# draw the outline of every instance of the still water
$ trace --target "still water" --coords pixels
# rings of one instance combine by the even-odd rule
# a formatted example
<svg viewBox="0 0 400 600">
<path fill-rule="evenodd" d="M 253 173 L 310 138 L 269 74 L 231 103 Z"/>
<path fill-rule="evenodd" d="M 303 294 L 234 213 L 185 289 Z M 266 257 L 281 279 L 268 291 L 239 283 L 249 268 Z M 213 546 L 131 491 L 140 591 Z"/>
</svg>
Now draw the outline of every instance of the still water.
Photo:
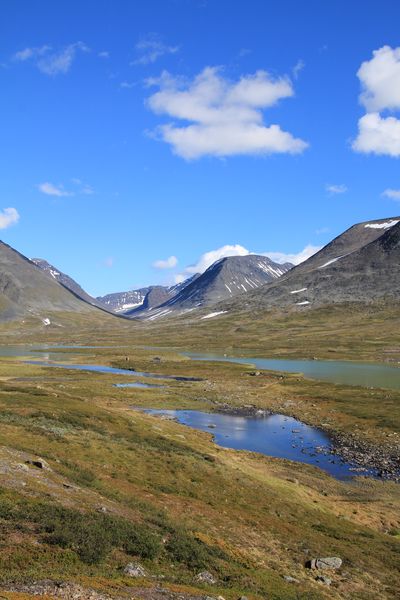
<svg viewBox="0 0 400 600">
<path fill-rule="evenodd" d="M 338 456 L 330 454 L 331 441 L 323 431 L 305 424 L 293 418 L 278 414 L 255 417 L 208 413 L 192 410 L 164 410 L 148 409 L 143 412 L 154 415 L 164 415 L 175 419 L 180 423 L 199 430 L 212 433 L 215 442 L 220 446 L 233 449 L 251 451 L 274 457 L 282 458 L 319 467 L 337 479 L 345 480 L 357 474 L 373 476 L 377 474 L 372 470 L 359 472 L 350 464 L 342 461 Z"/>
<path fill-rule="evenodd" d="M 365 363 L 358 363 L 350 361 L 318 360 L 272 359 L 248 357 L 231 357 L 214 354 L 194 353 L 184 353 L 193 360 L 230 362 L 254 365 L 257 369 L 261 369 L 302 374 L 313 379 L 335 383 L 368 387 L 377 387 L 395 389 L 400 389 L 400 368 L 383 364 Z"/>
</svg>

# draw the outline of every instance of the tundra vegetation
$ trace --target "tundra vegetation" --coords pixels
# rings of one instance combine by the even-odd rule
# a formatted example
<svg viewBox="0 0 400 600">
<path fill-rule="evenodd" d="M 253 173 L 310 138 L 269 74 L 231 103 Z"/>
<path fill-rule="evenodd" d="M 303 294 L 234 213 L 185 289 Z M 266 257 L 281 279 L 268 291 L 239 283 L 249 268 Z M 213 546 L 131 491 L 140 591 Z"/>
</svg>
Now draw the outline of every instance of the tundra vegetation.
<svg viewBox="0 0 400 600">
<path fill-rule="evenodd" d="M 399 318 L 395 306 L 383 303 L 373 309 L 350 306 L 295 313 L 263 314 L 257 319 L 247 313 L 240 319 L 228 314 L 214 320 L 190 322 L 178 319 L 156 324 L 134 323 L 102 315 L 101 324 L 91 316 L 51 315 L 52 326 L 42 327 L 27 319 L 24 336 L 14 323 L 1 324 L 1 343 L 21 343 L 21 357 L 3 357 L 0 362 L 0 584 L 2 597 L 17 600 L 28 597 L 22 585 L 45 580 L 72 582 L 113 597 L 144 598 L 156 585 L 185 597 L 223 597 L 227 600 L 245 596 L 251 600 L 349 598 L 369 600 L 396 598 L 399 590 L 400 500 L 398 483 L 362 477 L 343 483 L 312 466 L 216 446 L 211 435 L 141 412 L 137 408 L 190 408 L 214 412 L 222 405 L 235 408 L 247 405 L 287 414 L 338 435 L 350 435 L 380 451 L 399 456 L 400 391 L 339 385 L 309 380 L 300 375 L 263 371 L 259 377 L 249 376 L 254 369 L 248 365 L 190 361 L 178 352 L 182 349 L 215 350 L 234 353 L 236 348 L 255 356 L 339 358 L 397 363 L 400 357 Z M 122 376 L 26 364 L 23 360 L 26 343 L 102 345 L 109 348 L 63 349 L 72 363 L 101 364 L 160 374 L 195 377 L 201 381 L 166 380 L 164 388 L 115 388 Z M 343 567 L 328 573 L 329 585 L 304 565 L 316 557 L 340 556 Z M 142 565 L 147 577 L 132 578 L 123 570 L 131 562 Z M 198 582 L 196 575 L 209 570 L 216 583 Z"/>
</svg>

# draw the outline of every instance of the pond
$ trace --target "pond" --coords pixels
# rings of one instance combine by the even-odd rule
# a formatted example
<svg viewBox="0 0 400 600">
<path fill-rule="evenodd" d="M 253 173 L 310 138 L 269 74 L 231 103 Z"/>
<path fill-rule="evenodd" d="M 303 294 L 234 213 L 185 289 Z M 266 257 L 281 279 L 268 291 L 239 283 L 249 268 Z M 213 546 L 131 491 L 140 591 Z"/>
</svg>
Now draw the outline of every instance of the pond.
<svg viewBox="0 0 400 600">
<path fill-rule="evenodd" d="M 165 416 L 176 419 L 180 423 L 199 430 L 212 433 L 215 442 L 222 447 L 256 452 L 269 456 L 286 459 L 319 467 L 337 479 L 346 480 L 357 474 L 376 476 L 375 470 L 362 470 L 349 463 L 343 462 L 339 456 L 331 454 L 330 449 L 332 445 L 328 436 L 322 431 L 314 427 L 309 426 L 291 417 L 278 414 L 254 416 L 241 416 L 216 413 L 208 413 L 192 410 L 185 410 L 143 409 L 147 414 Z"/>
</svg>

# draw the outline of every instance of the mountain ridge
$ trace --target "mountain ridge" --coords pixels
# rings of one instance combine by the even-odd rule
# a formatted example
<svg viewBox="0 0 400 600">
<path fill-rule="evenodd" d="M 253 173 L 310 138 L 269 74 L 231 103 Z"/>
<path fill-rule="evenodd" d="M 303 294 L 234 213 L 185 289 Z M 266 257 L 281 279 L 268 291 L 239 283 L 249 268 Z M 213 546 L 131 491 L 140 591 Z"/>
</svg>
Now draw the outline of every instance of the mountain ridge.
<svg viewBox="0 0 400 600">
<path fill-rule="evenodd" d="M 173 297 L 160 305 L 154 310 L 135 312 L 134 316 L 152 320 L 163 317 L 171 313 L 194 310 L 199 307 L 212 306 L 223 300 L 236 296 L 257 288 L 268 282 L 272 281 L 281 276 L 294 266 L 290 263 L 279 264 L 262 255 L 247 255 L 245 256 L 234 256 L 221 258 L 215 262 L 202 274 L 194 279 Z"/>
<path fill-rule="evenodd" d="M 371 220 L 355 224 L 334 239 L 313 256 L 294 268 L 277 281 L 249 293 L 246 298 L 247 307 L 261 308 L 276 307 L 297 307 L 302 309 L 325 304 L 333 304 L 351 301 L 366 302 L 387 297 L 400 297 L 400 217 L 391 217 L 386 219 Z M 229 303 L 220 303 L 225 309 L 239 310 L 240 306 L 234 300 Z"/>
</svg>

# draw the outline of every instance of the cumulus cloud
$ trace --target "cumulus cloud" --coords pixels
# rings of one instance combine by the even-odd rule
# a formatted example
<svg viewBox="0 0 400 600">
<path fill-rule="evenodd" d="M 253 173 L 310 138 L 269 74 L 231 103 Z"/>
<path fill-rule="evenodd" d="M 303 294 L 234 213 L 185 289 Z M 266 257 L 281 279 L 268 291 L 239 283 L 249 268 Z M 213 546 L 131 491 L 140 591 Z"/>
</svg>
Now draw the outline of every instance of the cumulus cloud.
<svg viewBox="0 0 400 600">
<path fill-rule="evenodd" d="M 268 257 L 272 260 L 281 264 L 290 262 L 296 265 L 304 261 L 321 249 L 321 246 L 307 245 L 301 252 L 291 254 L 277 251 L 263 252 L 252 252 L 238 244 L 233 245 L 226 245 L 214 250 L 206 252 L 200 256 L 196 263 L 187 267 L 180 273 L 174 276 L 175 283 L 180 283 L 192 275 L 198 273 L 202 273 L 217 261 L 223 258 L 233 256 L 246 256 L 252 254 L 257 254 Z"/>
<path fill-rule="evenodd" d="M 366 114 L 359 119 L 358 125 L 359 133 L 352 146 L 355 151 L 395 157 L 400 157 L 400 119 L 394 116 L 381 116 L 383 111 L 400 111 L 400 47 L 392 48 L 387 45 L 373 52 L 372 60 L 363 62 L 357 74 L 360 80 L 362 90 L 360 96 L 360 103 L 366 108 Z"/>
<path fill-rule="evenodd" d="M 0 214 L 0 229 L 5 229 L 19 222 L 20 216 L 18 212 L 15 208 L 9 207 L 11 208 L 5 208 Z"/>
<path fill-rule="evenodd" d="M 154 262 L 152 266 L 157 269 L 169 269 L 173 268 L 177 265 L 178 261 L 178 260 L 175 256 L 171 256 L 165 260 L 158 260 Z"/>
<path fill-rule="evenodd" d="M 357 74 L 358 78 L 360 79 L 362 90 L 360 97 L 360 101 L 365 107 L 368 112 L 379 112 L 386 109 L 395 110 L 400 110 L 400 47 L 396 48 L 392 48 L 387 45 L 373 52 L 373 59 L 363 62 Z"/>
<path fill-rule="evenodd" d="M 67 73 L 70 69 L 75 58 L 78 52 L 88 52 L 89 48 L 82 42 L 81 41 L 68 45 L 58 52 L 53 52 L 51 46 L 45 45 L 41 47 L 29 47 L 16 53 L 13 59 L 19 62 L 33 61 L 36 67 L 43 73 L 50 76 Z"/>
<path fill-rule="evenodd" d="M 186 122 L 180 125 L 172 122 L 159 126 L 156 132 L 157 137 L 171 145 L 174 153 L 188 160 L 209 156 L 225 157 L 235 155 L 262 155 L 274 153 L 286 153 L 295 154 L 303 152 L 308 144 L 302 140 L 281 129 L 277 124 L 265 125 L 263 121 L 263 109 L 274 106 L 280 100 L 294 95 L 292 83 L 287 77 L 273 78 L 268 72 L 260 70 L 254 74 L 242 76 L 238 81 L 233 82 L 223 77 L 220 67 L 207 67 L 192 80 L 188 81 L 165 72 L 157 79 L 148 80 L 148 85 L 156 86 L 160 89 L 147 99 L 147 105 L 155 114 L 168 116 Z"/>
<path fill-rule="evenodd" d="M 288 262 L 297 265 L 306 260 L 320 250 L 323 246 L 315 246 L 308 244 L 304 249 L 297 253 L 290 253 L 278 252 L 274 251 L 263 253 L 263 255 L 268 256 L 272 260 L 281 264 Z"/>
<path fill-rule="evenodd" d="M 353 149 L 359 152 L 366 153 L 373 153 L 379 155 L 388 155 L 394 157 L 400 156 L 400 119 L 393 117 L 382 118 L 379 113 L 368 113 L 361 118 L 358 123 L 359 129 L 359 133 L 356 139 L 353 143 Z"/>
<path fill-rule="evenodd" d="M 63 186 L 59 185 L 59 186 L 53 184 L 49 182 L 45 182 L 38 185 L 38 189 L 43 193 L 47 195 L 59 197 L 71 196 L 73 192 L 69 192 L 64 189 Z"/>
<path fill-rule="evenodd" d="M 400 189 L 396 189 L 388 188 L 382 194 L 382 196 L 393 200 L 400 201 Z"/>
<path fill-rule="evenodd" d="M 216 261 L 229 256 L 245 256 L 251 253 L 247 249 L 240 245 L 236 244 L 237 245 L 226 245 L 219 248 L 215 250 L 209 251 L 201 255 L 196 263 L 186 268 L 186 272 L 189 274 L 202 273 L 210 266 Z"/>
<path fill-rule="evenodd" d="M 342 194 L 348 191 L 347 185 L 343 184 L 326 184 L 325 188 L 328 193 L 331 194 Z"/>
<path fill-rule="evenodd" d="M 154 63 L 161 57 L 165 55 L 178 53 L 179 49 L 179 46 L 169 46 L 162 42 L 158 35 L 154 34 L 149 34 L 138 42 L 135 47 L 138 57 L 130 64 L 135 65 L 146 65 Z"/>
</svg>

